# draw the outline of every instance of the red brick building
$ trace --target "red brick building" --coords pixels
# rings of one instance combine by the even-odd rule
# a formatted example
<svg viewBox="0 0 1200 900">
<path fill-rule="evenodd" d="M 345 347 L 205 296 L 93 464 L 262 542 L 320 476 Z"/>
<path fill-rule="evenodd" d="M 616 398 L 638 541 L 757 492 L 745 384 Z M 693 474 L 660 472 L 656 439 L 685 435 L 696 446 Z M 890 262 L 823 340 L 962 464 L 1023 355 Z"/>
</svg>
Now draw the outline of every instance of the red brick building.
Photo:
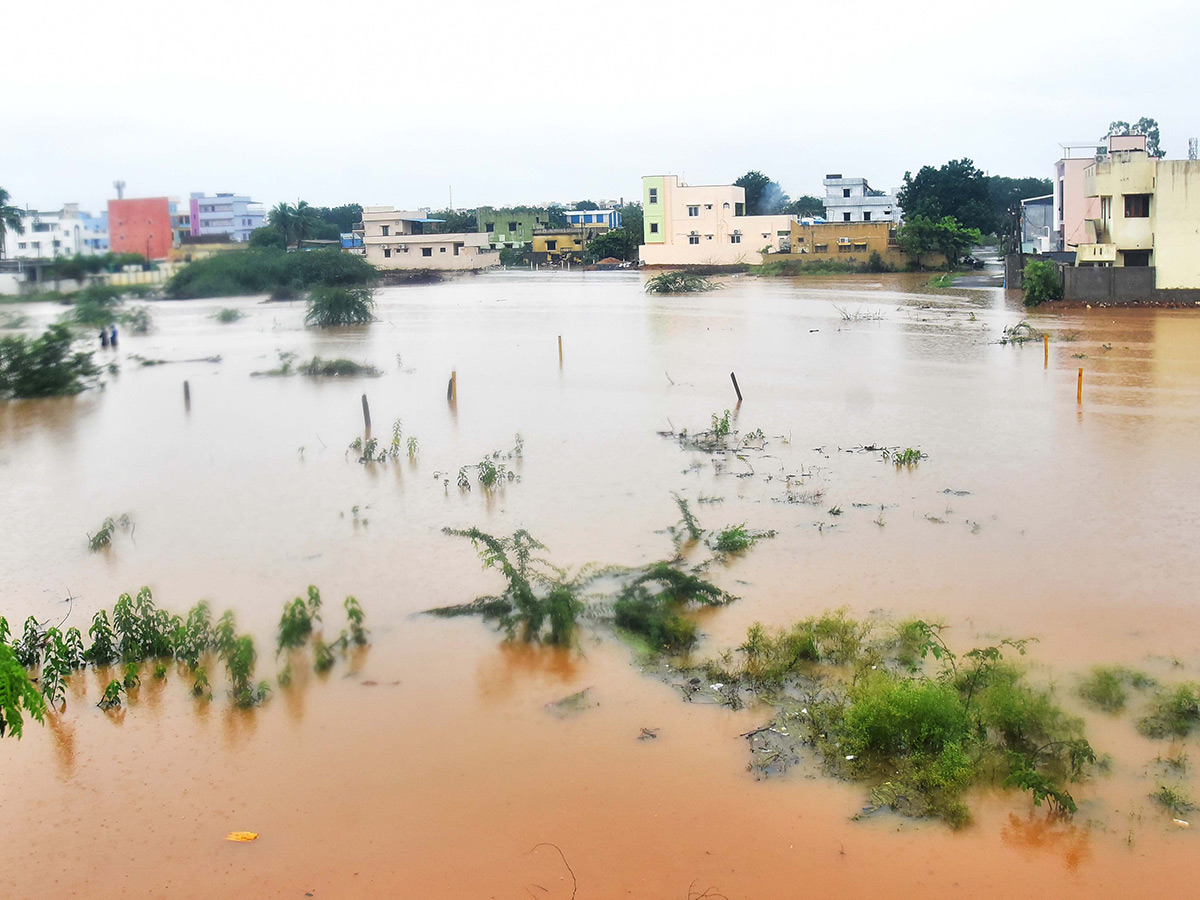
<svg viewBox="0 0 1200 900">
<path fill-rule="evenodd" d="M 110 248 L 113 253 L 139 253 L 151 260 L 167 258 L 173 239 L 168 197 L 134 198 L 108 201 Z"/>
</svg>

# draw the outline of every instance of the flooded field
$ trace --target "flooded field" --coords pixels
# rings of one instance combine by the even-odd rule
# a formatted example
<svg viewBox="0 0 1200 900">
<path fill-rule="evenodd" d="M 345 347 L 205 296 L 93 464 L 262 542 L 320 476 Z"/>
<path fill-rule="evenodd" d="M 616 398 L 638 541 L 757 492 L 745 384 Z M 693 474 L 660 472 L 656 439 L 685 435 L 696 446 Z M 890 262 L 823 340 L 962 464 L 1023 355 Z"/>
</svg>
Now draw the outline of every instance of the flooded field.
<svg viewBox="0 0 1200 900">
<path fill-rule="evenodd" d="M 940 898 L 1187 896 L 1200 876 L 1200 821 L 1185 829 L 1151 799 L 1167 756 L 1194 751 L 1194 742 L 1144 739 L 1131 719 L 1088 711 L 1073 689 L 1095 663 L 1133 665 L 1165 683 L 1200 679 L 1200 311 L 1086 310 L 1027 316 L 1016 295 L 988 289 L 924 289 L 924 278 L 731 280 L 709 295 L 646 297 L 638 274 L 500 274 L 380 291 L 377 324 L 325 333 L 303 328 L 303 305 L 231 300 L 152 304 L 157 330 L 96 356 L 120 364 L 103 389 L 66 399 L 0 403 L 0 611 L 16 629 L 28 615 L 85 629 L 94 611 L 147 584 L 160 605 L 179 612 L 204 597 L 258 639 L 258 676 L 275 681 L 274 632 L 282 604 L 315 583 L 333 606 L 352 593 L 365 607 L 371 647 L 323 675 L 301 673 L 258 710 L 233 710 L 214 671 L 215 701 L 193 701 L 184 678 L 145 679 L 121 718 L 97 710 L 101 678 L 91 671 L 70 683 L 66 713 L 0 744 L 0 897 L 663 897 L 922 896 Z M 1071 822 L 1051 820 L 1023 794 L 991 789 L 969 795 L 976 821 L 963 831 L 885 813 L 855 822 L 867 790 L 801 765 L 777 780 L 755 781 L 744 734 L 772 714 L 695 703 L 634 665 L 630 650 L 605 630 L 585 627 L 574 651 L 509 644 L 483 621 L 414 615 L 500 588 L 466 542 L 440 529 L 530 530 L 559 566 L 650 563 L 674 552 L 663 529 L 678 519 L 674 491 L 711 527 L 743 522 L 778 535 L 707 573 L 739 601 L 699 615 L 702 657 L 739 645 L 755 621 L 778 626 L 840 606 L 857 616 L 941 618 L 959 648 L 1005 637 L 1037 637 L 1026 658 L 1034 677 L 1081 717 L 1108 770 L 1075 787 L 1080 810 Z M 658 432 L 704 429 L 728 408 L 739 431 L 763 430 L 766 451 L 725 469 Z M 395 418 L 420 442 L 417 459 L 362 466 L 346 447 L 363 433 L 360 394 L 368 394 L 376 437 L 389 438 Z M 251 377 L 279 365 L 279 353 L 354 358 L 384 370 L 380 378 Z M 520 478 L 491 491 L 457 489 L 457 470 L 513 446 L 519 432 L 524 454 L 506 462 Z M 102 553 L 88 552 L 87 533 L 125 512 L 133 523 Z M 928 456 L 908 470 L 855 447 L 916 448 Z M 1002 344 L 1003 330 L 1026 317 L 1051 343 Z M 587 688 L 592 706 L 566 718 L 549 715 L 546 705 Z M 18 310 L 42 325 L 60 310 L 34 304 Z M 222 306 L 248 313 L 229 325 L 211 317 Z M 224 841 L 233 829 L 259 832 L 253 844 Z M 1180 780 L 1196 797 L 1200 782 L 1189 767 Z M 449 373 L 457 372 L 457 403 L 446 403 Z M 745 397 L 737 407 L 731 369 Z"/>
</svg>

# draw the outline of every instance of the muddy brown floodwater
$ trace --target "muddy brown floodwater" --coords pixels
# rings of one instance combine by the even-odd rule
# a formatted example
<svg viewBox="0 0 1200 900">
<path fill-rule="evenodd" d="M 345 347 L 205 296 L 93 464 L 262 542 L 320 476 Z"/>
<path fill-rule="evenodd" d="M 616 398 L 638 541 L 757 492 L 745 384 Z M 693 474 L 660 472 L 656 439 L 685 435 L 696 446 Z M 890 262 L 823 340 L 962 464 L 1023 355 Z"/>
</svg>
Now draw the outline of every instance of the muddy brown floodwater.
<svg viewBox="0 0 1200 900">
<path fill-rule="evenodd" d="M 999 345 L 1003 328 L 1026 317 L 1015 295 L 996 290 L 935 290 L 900 275 L 879 282 L 734 278 L 714 294 L 647 298 L 637 274 L 503 274 L 380 291 L 376 325 L 323 333 L 303 328 L 301 306 L 245 299 L 154 304 L 155 332 L 124 336 L 105 389 L 62 400 L 0 403 L 0 614 L 86 627 L 92 612 L 144 584 L 173 611 L 205 597 L 257 637 L 260 677 L 273 678 L 272 635 L 283 602 L 316 583 L 331 606 L 353 593 L 366 609 L 371 648 L 323 677 L 309 673 L 253 712 L 233 711 L 219 682 L 211 705 L 192 701 L 183 677 L 147 682 L 119 720 L 98 711 L 99 675 L 73 680 L 65 714 L 0 745 L 0 898 L 571 897 L 573 872 L 582 897 L 688 898 L 711 888 L 730 898 L 838 897 L 1193 896 L 1200 873 L 1200 826 L 1184 830 L 1150 800 L 1158 758 L 1193 746 L 1140 738 L 1131 721 L 1086 712 L 1072 693 L 1078 675 L 1096 663 L 1132 664 L 1164 680 L 1200 678 L 1200 311 L 1084 309 L 1027 318 L 1052 334 L 1048 366 L 1040 344 Z M 753 621 L 778 625 L 828 609 L 943 618 L 957 647 L 994 636 L 1037 637 L 1029 664 L 1087 724 L 1094 746 L 1112 757 L 1110 772 L 1079 786 L 1074 822 L 1052 822 L 1023 795 L 985 790 L 969 796 L 976 822 L 963 831 L 887 815 L 852 823 L 866 790 L 799 766 L 777 781 L 754 781 L 742 734 L 771 715 L 684 703 L 673 689 L 637 671 L 625 646 L 590 630 L 573 653 L 506 644 L 482 621 L 413 616 L 497 588 L 466 542 L 441 535 L 442 526 L 532 531 L 560 565 L 649 562 L 671 552 L 661 529 L 679 517 L 669 492 L 725 499 L 695 508 L 706 524 L 778 529 L 779 536 L 711 574 L 741 600 L 702 617 L 702 655 L 738 644 Z M 699 429 L 733 403 L 731 369 L 744 391 L 736 427 L 766 432 L 770 455 L 741 479 L 655 433 L 669 427 Z M 363 431 L 359 395 L 367 392 L 378 435 L 398 416 L 420 443 L 419 461 L 362 467 L 343 451 Z M 282 352 L 368 360 L 386 371 L 379 379 L 250 378 Z M 513 441 L 525 437 L 519 482 L 460 494 L 452 473 Z M 868 444 L 920 448 L 929 457 L 909 472 L 845 448 Z M 136 525 L 106 552 L 89 553 L 84 535 L 123 511 Z M 786 474 L 825 492 L 821 506 L 783 503 Z M 595 706 L 563 719 L 544 705 L 588 687 Z M 139 367 L 130 355 L 174 361 L 221 355 L 222 360 Z M 19 309 L 40 325 L 59 310 L 42 305 Z M 249 314 L 234 325 L 210 317 L 227 305 Z M 255 843 L 227 843 L 229 830 L 259 831 Z M 450 371 L 457 370 L 457 407 L 444 399 Z M 1076 368 L 1084 367 L 1083 405 L 1076 405 Z"/>
</svg>

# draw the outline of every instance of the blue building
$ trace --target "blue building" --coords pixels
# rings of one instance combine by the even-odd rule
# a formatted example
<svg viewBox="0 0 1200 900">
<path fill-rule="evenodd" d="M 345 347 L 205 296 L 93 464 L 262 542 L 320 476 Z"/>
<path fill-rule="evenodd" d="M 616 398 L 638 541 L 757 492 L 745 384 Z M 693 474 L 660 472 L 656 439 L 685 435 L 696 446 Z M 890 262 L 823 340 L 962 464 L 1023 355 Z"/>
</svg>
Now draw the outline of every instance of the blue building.
<svg viewBox="0 0 1200 900">
<path fill-rule="evenodd" d="M 608 209 L 586 210 L 568 210 L 563 213 L 569 225 L 575 227 L 580 227 L 588 225 L 597 226 L 606 226 L 611 229 L 619 228 L 621 224 L 620 210 L 613 208 Z"/>
</svg>

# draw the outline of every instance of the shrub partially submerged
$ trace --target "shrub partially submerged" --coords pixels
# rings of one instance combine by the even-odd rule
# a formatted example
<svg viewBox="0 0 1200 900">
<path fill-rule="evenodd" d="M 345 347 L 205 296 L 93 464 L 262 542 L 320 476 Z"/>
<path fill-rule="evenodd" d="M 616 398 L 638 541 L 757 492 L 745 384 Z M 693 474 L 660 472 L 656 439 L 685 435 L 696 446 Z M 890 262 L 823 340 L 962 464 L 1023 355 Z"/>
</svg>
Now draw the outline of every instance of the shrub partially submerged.
<svg viewBox="0 0 1200 900">
<path fill-rule="evenodd" d="M 0 338 L 0 398 L 34 398 L 76 394 L 85 389 L 98 376 L 99 370 L 92 362 L 92 352 L 72 352 L 73 337 L 67 326 L 61 323 L 50 326 L 39 338 L 30 339 L 23 335 L 14 335 Z"/>
<path fill-rule="evenodd" d="M 647 279 L 644 288 L 647 293 L 670 293 L 705 292 L 717 289 L 719 285 L 700 275 L 683 271 L 665 272 Z"/>
<path fill-rule="evenodd" d="M 305 324 L 323 328 L 365 324 L 373 321 L 374 302 L 372 289 L 364 285 L 336 286 L 321 285 L 312 290 L 308 303 L 308 309 L 305 319 Z"/>
</svg>

